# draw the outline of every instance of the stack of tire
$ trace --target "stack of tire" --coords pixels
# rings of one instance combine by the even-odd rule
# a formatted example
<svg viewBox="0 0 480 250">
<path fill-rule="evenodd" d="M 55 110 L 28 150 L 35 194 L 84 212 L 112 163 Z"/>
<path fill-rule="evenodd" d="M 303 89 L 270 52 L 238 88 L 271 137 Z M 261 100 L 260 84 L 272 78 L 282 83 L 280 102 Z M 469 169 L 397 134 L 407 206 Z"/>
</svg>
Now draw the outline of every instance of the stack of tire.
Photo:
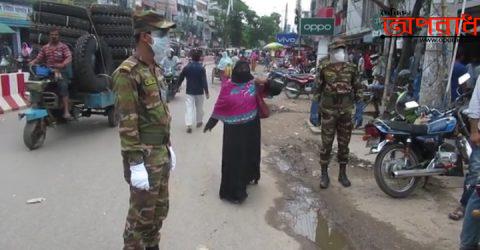
<svg viewBox="0 0 480 250">
<path fill-rule="evenodd" d="M 72 48 L 75 46 L 77 39 L 86 34 L 90 33 L 91 25 L 87 10 L 81 7 L 70 5 L 60 4 L 52 2 L 38 1 L 33 4 L 33 12 L 31 16 L 32 24 L 30 31 L 30 41 L 40 44 L 44 44 L 48 43 L 48 33 L 53 27 L 57 27 L 59 30 L 61 40 Z"/>
<path fill-rule="evenodd" d="M 73 71 L 72 88 L 77 91 L 92 93 L 102 92 L 111 88 L 111 81 L 110 76 L 113 71 L 114 67 L 110 49 L 106 42 L 91 33 L 92 24 L 90 20 L 90 16 L 86 8 L 76 6 L 45 1 L 38 1 L 33 4 L 32 22 L 32 26 L 30 30 L 30 40 L 35 43 L 44 44 L 48 43 L 48 33 L 54 27 L 58 28 L 60 35 L 60 40 L 70 46 L 73 56 Z"/>
<path fill-rule="evenodd" d="M 92 4 L 90 8 L 92 21 L 96 32 L 108 45 L 110 47 L 114 63 L 113 62 L 115 69 L 119 65 L 132 54 L 134 42 L 134 36 L 132 10 L 130 9 L 125 9 L 118 6 L 99 4 Z"/>
</svg>

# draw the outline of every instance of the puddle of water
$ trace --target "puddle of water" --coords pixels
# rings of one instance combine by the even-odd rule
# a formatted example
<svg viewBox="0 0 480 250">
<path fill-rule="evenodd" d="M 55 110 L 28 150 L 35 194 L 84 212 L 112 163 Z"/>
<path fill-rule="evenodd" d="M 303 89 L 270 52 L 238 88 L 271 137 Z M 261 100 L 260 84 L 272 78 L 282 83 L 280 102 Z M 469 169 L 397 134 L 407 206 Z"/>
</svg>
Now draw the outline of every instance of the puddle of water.
<svg viewBox="0 0 480 250">
<path fill-rule="evenodd" d="M 347 239 L 341 234 L 330 226 L 327 220 L 325 220 L 322 216 L 318 215 L 317 220 L 316 236 L 315 241 L 319 248 L 323 250 L 339 250 L 348 249 Z"/>
<path fill-rule="evenodd" d="M 319 208 L 319 201 L 311 189 L 305 186 L 300 182 L 295 181 L 287 184 L 293 195 L 286 200 L 284 212 L 280 210 L 278 214 L 296 234 L 308 238 L 310 241 L 315 242 L 319 249 L 324 250 L 341 250 L 349 248 L 346 238 L 340 233 L 329 225 L 328 221 L 317 212 Z M 295 168 L 287 161 L 281 157 L 274 157 L 273 161 L 278 169 L 284 174 L 289 174 L 293 176 L 296 176 Z"/>
</svg>

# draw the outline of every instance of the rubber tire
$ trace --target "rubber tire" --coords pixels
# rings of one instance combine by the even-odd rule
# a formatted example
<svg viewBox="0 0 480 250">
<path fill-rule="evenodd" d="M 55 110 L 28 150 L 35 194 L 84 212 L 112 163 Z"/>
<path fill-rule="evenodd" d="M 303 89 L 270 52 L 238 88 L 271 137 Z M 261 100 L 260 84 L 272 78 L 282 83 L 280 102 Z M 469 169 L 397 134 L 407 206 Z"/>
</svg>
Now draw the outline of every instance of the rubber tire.
<svg viewBox="0 0 480 250">
<path fill-rule="evenodd" d="M 94 92 L 92 93 L 100 92 L 111 89 L 111 79 L 102 75 L 106 75 L 110 76 L 113 71 L 113 58 L 112 60 L 110 49 L 106 43 L 102 40 L 97 38 L 91 34 L 82 36 L 78 39 L 74 51 L 74 58 L 73 63 L 76 83 L 80 91 L 85 92 Z M 101 58 L 101 53 L 103 56 L 103 64 Z M 93 57 L 95 61 L 91 62 Z"/>
<path fill-rule="evenodd" d="M 300 88 L 297 83 L 290 81 L 291 82 L 287 82 L 287 84 L 285 86 L 285 93 L 287 97 L 287 98 L 292 99 L 296 99 L 300 96 L 300 92 L 299 91 L 295 93 L 293 93 L 287 89 L 287 87 L 291 86 L 289 85 L 294 86 L 298 89 L 300 89 Z"/>
<path fill-rule="evenodd" d="M 94 24 L 95 25 L 102 24 L 121 25 L 131 25 L 133 24 L 133 20 L 132 17 L 126 16 L 118 16 L 108 15 L 104 15 L 98 14 L 100 15 L 92 15 L 92 20 Z"/>
<path fill-rule="evenodd" d="M 81 30 L 90 31 L 91 25 L 90 21 L 81 19 L 79 18 L 56 14 L 44 12 L 33 12 L 32 17 L 31 15 L 32 22 L 37 23 L 55 25 L 77 29 Z"/>
<path fill-rule="evenodd" d="M 29 35 L 29 41 L 32 42 L 42 45 L 44 45 L 48 43 L 49 41 L 48 34 L 46 33 L 39 33 L 31 32 Z M 70 47 L 72 51 L 75 46 L 77 39 L 78 38 L 67 37 L 61 36 L 60 39 L 60 41 L 66 44 Z"/>
<path fill-rule="evenodd" d="M 60 36 L 78 38 L 84 35 L 89 33 L 88 31 L 77 29 L 68 28 L 60 26 L 52 25 L 39 24 L 35 24 L 31 26 L 30 31 L 31 32 L 49 34 L 50 30 L 55 27 L 58 27 Z"/>
<path fill-rule="evenodd" d="M 111 48 L 111 53 L 113 58 L 116 59 L 125 59 L 132 55 L 133 51 L 133 50 L 129 48 L 125 48 L 115 47 L 116 48 Z"/>
<path fill-rule="evenodd" d="M 134 41 L 133 37 L 123 36 L 106 36 L 102 37 L 107 44 L 111 47 L 122 47 L 133 48 L 134 42 Z"/>
<path fill-rule="evenodd" d="M 111 106 L 107 108 L 106 113 L 107 111 L 108 123 L 110 127 L 117 127 L 119 123 L 120 118 L 118 112 L 117 114 L 115 107 L 113 106 Z"/>
<path fill-rule="evenodd" d="M 96 32 L 101 36 L 129 36 L 133 37 L 134 32 L 133 27 L 132 25 L 96 25 L 95 28 Z"/>
<path fill-rule="evenodd" d="M 104 15 L 111 15 L 122 16 L 131 17 L 133 13 L 133 9 L 126 9 L 119 6 L 114 5 L 100 4 L 93 4 L 90 6 L 90 10 L 93 15 L 101 14 Z"/>
<path fill-rule="evenodd" d="M 31 150 L 34 150 L 40 148 L 44 143 L 46 136 L 46 125 L 42 123 L 44 123 L 43 119 L 38 120 L 28 121 L 27 121 L 24 128 L 23 134 L 23 138 L 25 146 Z"/>
<path fill-rule="evenodd" d="M 69 4 L 64 4 L 45 1 L 37 1 L 33 3 L 33 10 L 35 11 L 52 13 L 75 17 L 86 20 L 89 20 L 87 9 L 85 8 Z"/>
<path fill-rule="evenodd" d="M 396 148 L 403 149 L 404 145 L 396 143 L 390 143 L 385 146 L 377 156 L 373 167 L 374 169 L 374 173 L 375 179 L 377 184 L 383 192 L 390 196 L 394 198 L 404 198 L 410 195 L 416 188 L 419 182 L 422 177 L 414 177 L 414 182 L 412 186 L 407 190 L 402 192 L 398 192 L 389 188 L 385 182 L 382 173 L 381 165 L 382 161 L 390 151 Z M 413 161 L 417 164 L 419 163 L 418 157 L 412 151 L 412 157 Z"/>
</svg>

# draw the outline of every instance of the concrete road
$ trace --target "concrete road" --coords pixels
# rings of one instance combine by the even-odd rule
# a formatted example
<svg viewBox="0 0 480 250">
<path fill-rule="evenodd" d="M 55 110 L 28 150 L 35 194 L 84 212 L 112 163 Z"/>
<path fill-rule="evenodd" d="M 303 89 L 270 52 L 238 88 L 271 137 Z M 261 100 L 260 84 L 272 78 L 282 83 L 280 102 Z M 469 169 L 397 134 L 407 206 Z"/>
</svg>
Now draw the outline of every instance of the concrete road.
<svg viewBox="0 0 480 250">
<path fill-rule="evenodd" d="M 119 249 L 123 246 L 122 235 L 128 204 L 128 187 L 123 178 L 117 130 L 108 127 L 106 117 L 86 118 L 74 123 L 49 129 L 44 147 L 31 152 L 23 145 L 22 136 L 24 121 L 18 121 L 15 112 L 0 116 L 0 249 Z M 177 249 L 181 250 L 196 249 L 202 246 L 213 249 L 300 249 L 299 244 L 292 238 L 272 227 L 266 222 L 266 212 L 274 207 L 274 199 L 281 195 L 270 172 L 263 168 L 260 184 L 249 188 L 249 197 L 243 205 L 233 205 L 218 199 L 220 176 L 222 125 L 218 124 L 212 133 L 204 134 L 197 128 L 193 134 L 186 134 L 184 123 L 184 95 L 182 92 L 170 105 L 172 116 L 172 140 L 177 156 L 177 167 L 170 175 L 170 212 L 162 230 L 161 249 Z M 218 92 L 218 85 L 213 87 L 211 99 L 206 102 L 205 111 L 207 120 Z M 43 196 L 47 200 L 39 204 L 27 205 L 26 200 Z"/>
</svg>

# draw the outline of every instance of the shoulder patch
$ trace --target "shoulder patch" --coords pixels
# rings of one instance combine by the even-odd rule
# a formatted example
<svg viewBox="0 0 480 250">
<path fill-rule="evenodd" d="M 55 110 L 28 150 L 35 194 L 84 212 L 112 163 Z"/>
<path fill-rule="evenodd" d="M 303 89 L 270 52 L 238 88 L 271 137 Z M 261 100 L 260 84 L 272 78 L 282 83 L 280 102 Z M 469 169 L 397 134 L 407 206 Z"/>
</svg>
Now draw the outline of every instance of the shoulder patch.
<svg viewBox="0 0 480 250">
<path fill-rule="evenodd" d="M 120 66 L 114 71 L 122 71 L 131 72 L 134 67 L 138 64 L 138 60 L 135 57 L 131 56 L 120 64 Z"/>
</svg>

